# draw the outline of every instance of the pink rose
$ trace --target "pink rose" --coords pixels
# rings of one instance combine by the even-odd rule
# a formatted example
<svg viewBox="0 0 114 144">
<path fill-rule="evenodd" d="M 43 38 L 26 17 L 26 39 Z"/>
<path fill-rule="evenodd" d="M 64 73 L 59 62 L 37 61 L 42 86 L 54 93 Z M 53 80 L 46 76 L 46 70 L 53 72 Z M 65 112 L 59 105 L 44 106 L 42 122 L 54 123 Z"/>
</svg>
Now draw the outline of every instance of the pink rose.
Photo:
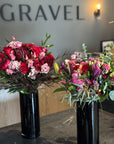
<svg viewBox="0 0 114 144">
<path fill-rule="evenodd" d="M 47 74 L 49 72 L 50 68 L 47 63 L 46 63 L 42 65 L 41 68 L 41 73 L 43 73 Z"/>
<path fill-rule="evenodd" d="M 12 75 L 13 73 L 13 71 L 9 69 L 6 69 L 6 73 L 9 75 Z"/>
</svg>

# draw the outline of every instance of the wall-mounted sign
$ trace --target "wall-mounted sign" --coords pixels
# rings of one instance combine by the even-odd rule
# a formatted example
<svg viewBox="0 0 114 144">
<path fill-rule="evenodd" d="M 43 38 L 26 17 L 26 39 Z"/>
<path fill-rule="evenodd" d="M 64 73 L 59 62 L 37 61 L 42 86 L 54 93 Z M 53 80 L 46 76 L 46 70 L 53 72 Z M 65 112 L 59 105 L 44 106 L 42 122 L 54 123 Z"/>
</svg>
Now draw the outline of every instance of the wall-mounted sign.
<svg viewBox="0 0 114 144">
<path fill-rule="evenodd" d="M 78 20 L 85 20 L 83 19 L 85 18 L 81 17 L 80 12 L 81 7 L 78 5 L 57 5 L 56 7 L 51 4 L 46 6 L 41 5 L 37 5 L 34 7 L 28 4 L 19 4 L 15 6 L 13 4 L 9 3 L 5 3 L 1 5 L 0 6 L 0 19 L 7 22 L 15 21 L 17 20 L 22 21 L 26 20 L 27 21 L 38 21 L 42 19 L 45 21 L 46 21 L 50 20 L 50 16 L 54 21 L 57 20 L 60 15 L 62 16 L 63 20 L 67 21 Z M 33 17 L 33 11 L 35 12 Z M 18 16 L 18 17 L 16 16 L 17 14 Z M 47 12 L 48 10 L 48 14 Z M 73 14 L 74 13 L 76 14 Z"/>
</svg>

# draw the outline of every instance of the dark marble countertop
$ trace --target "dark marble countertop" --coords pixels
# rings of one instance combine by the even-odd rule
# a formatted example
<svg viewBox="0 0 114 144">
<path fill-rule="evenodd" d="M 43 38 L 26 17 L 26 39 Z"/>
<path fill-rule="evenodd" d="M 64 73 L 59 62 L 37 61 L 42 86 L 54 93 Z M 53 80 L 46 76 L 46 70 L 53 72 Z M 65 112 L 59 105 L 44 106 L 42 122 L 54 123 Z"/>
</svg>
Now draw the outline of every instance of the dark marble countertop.
<svg viewBox="0 0 114 144">
<path fill-rule="evenodd" d="M 41 129 L 40 133 L 42 133 L 39 135 L 41 136 L 36 139 L 27 139 L 22 137 L 21 134 L 21 128 L 20 124 L 13 125 L 3 128 L 0 129 L 0 144 L 77 144 L 76 124 L 76 112 L 75 114 L 74 110 L 68 110 L 66 111 L 65 111 L 42 117 L 40 119 L 40 129 Z M 114 144 L 114 114 L 101 110 L 100 109 L 99 116 L 99 130 L 100 144 Z M 82 137 L 83 139 L 83 136 Z"/>
</svg>

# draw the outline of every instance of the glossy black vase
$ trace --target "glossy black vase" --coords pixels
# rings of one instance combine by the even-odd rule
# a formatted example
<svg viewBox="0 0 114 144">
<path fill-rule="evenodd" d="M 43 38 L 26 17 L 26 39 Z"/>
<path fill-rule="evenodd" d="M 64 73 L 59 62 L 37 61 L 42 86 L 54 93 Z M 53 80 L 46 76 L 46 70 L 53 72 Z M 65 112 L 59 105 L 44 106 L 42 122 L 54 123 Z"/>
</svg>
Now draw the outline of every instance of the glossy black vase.
<svg viewBox="0 0 114 144">
<path fill-rule="evenodd" d="M 76 144 L 99 144 L 99 116 L 98 103 L 96 102 L 92 102 L 92 103 L 88 105 L 88 103 L 86 103 L 84 108 L 82 108 L 82 104 L 81 106 L 79 102 L 77 104 L 77 139 L 78 143 Z"/>
<path fill-rule="evenodd" d="M 36 137 L 40 136 L 40 122 L 39 111 L 39 107 L 38 92 L 34 93 L 28 94 L 24 94 L 20 93 L 20 104 L 21 120 L 22 136 L 24 136 L 24 137 L 32 139 L 33 138 L 38 138 Z"/>
</svg>

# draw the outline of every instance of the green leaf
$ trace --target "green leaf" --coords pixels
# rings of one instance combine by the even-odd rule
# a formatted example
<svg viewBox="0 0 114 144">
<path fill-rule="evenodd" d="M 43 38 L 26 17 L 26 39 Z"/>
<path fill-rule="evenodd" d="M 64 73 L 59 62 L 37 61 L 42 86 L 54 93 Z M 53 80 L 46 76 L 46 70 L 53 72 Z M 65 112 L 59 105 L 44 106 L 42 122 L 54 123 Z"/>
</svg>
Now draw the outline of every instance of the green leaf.
<svg viewBox="0 0 114 144">
<path fill-rule="evenodd" d="M 5 77 L 3 80 L 4 83 L 7 83 L 8 81 L 7 77 L 6 79 Z"/>
<path fill-rule="evenodd" d="M 81 88 L 83 87 L 81 85 L 72 83 L 72 84 Z"/>
<path fill-rule="evenodd" d="M 112 91 L 110 91 L 109 96 L 112 101 L 114 101 L 114 90 Z"/>
<path fill-rule="evenodd" d="M 55 46 L 53 45 L 46 45 L 45 47 L 47 48 Z"/>
<path fill-rule="evenodd" d="M 64 87 L 60 87 L 62 88 L 57 88 L 56 91 L 55 89 L 53 93 L 62 91 L 66 91 L 66 88 Z"/>
<path fill-rule="evenodd" d="M 70 86 L 68 89 L 69 91 L 74 90 L 76 90 L 76 87 L 74 86 Z"/>
<path fill-rule="evenodd" d="M 20 93 L 25 94 L 30 94 L 30 93 L 24 90 L 21 90 Z"/>
</svg>

